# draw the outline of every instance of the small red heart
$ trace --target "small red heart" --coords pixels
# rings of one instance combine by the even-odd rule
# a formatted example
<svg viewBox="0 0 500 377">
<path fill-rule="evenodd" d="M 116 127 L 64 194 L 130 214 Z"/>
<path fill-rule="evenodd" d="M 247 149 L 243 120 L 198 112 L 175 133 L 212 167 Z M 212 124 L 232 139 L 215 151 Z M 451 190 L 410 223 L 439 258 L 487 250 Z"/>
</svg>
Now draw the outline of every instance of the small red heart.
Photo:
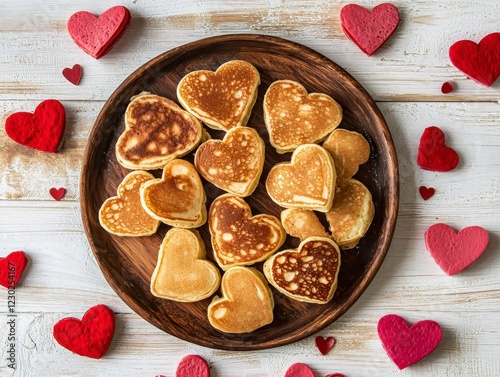
<svg viewBox="0 0 500 377">
<path fill-rule="evenodd" d="M 348 4 L 341 9 L 340 15 L 342 28 L 347 37 L 357 45 L 363 52 L 369 56 L 373 54 L 377 49 L 381 47 L 397 28 L 399 21 L 399 13 L 397 7 L 389 3 L 383 3 L 373 8 L 370 12 L 361 6 L 354 4 Z"/>
<path fill-rule="evenodd" d="M 347 377 L 343 374 L 339 373 L 333 373 L 335 374 L 330 374 L 325 377 Z"/>
<path fill-rule="evenodd" d="M 445 145 L 445 136 L 442 130 L 437 127 L 433 126 L 425 129 L 423 134 L 421 137 L 418 150 L 417 163 L 422 169 L 443 172 L 452 170 L 457 166 L 459 159 L 458 154 L 451 148 Z"/>
<path fill-rule="evenodd" d="M 315 338 L 315 343 L 318 349 L 322 355 L 326 355 L 333 347 L 335 343 L 335 339 L 333 337 L 329 337 L 325 338 L 321 336 L 319 336 Z"/>
<path fill-rule="evenodd" d="M 210 377 L 210 369 L 206 361 L 201 357 L 197 355 L 187 355 L 180 361 L 176 371 L 176 377 Z"/>
<path fill-rule="evenodd" d="M 315 377 L 313 372 L 306 364 L 300 363 L 293 363 L 288 369 L 285 374 L 285 377 Z"/>
<path fill-rule="evenodd" d="M 429 188 L 428 188 L 425 186 L 420 186 L 419 188 L 419 192 L 422 198 L 426 201 L 430 198 L 435 194 L 435 189 L 431 187 Z"/>
<path fill-rule="evenodd" d="M 20 279 L 28 261 L 27 257 L 23 251 L 16 251 L 11 253 L 4 258 L 0 258 L 0 285 L 1 285 L 9 289 L 14 289 Z"/>
<path fill-rule="evenodd" d="M 484 37 L 478 44 L 469 40 L 461 40 L 454 43 L 449 50 L 449 56 L 452 63 L 457 68 L 476 81 L 488 87 L 494 83 L 500 75 L 500 32 L 495 32 Z"/>
<path fill-rule="evenodd" d="M 49 191 L 50 195 L 57 201 L 59 201 L 65 194 L 66 193 L 66 189 L 61 187 L 62 188 L 57 189 L 55 188 L 51 188 Z"/>
<path fill-rule="evenodd" d="M 129 10 L 123 6 L 117 6 L 107 9 L 99 18 L 90 13 L 85 11 L 81 11 L 73 14 L 70 18 L 67 25 L 69 34 L 77 45 L 86 53 L 97 59 L 105 55 L 120 38 L 123 34 L 130 23 L 131 17 Z"/>
<path fill-rule="evenodd" d="M 447 94 L 453 91 L 454 89 L 453 85 L 449 82 L 446 82 L 442 84 L 441 91 L 443 94 Z"/>
<path fill-rule="evenodd" d="M 63 105 L 57 100 L 50 99 L 42 102 L 37 106 L 34 113 L 22 112 L 13 113 L 6 119 L 5 128 L 7 134 L 11 139 L 20 144 L 42 151 L 55 153 L 62 139 L 66 125 L 65 118 L 65 110 Z"/>
<path fill-rule="evenodd" d="M 62 72 L 63 76 L 70 82 L 75 85 L 78 85 L 81 79 L 83 71 L 81 66 L 79 64 L 75 64 L 72 68 L 64 68 Z"/>
<path fill-rule="evenodd" d="M 397 315 L 391 314 L 382 317 L 379 321 L 377 329 L 379 337 L 382 342 L 382 344 L 388 355 L 398 367 L 399 369 L 403 369 L 419 361 L 431 353 L 440 343 L 442 336 L 442 331 L 438 323 L 434 321 L 428 320 L 419 321 L 410 327 L 403 318 Z"/>
<path fill-rule="evenodd" d="M 111 343 L 113 337 L 115 326 L 114 313 L 106 306 L 101 304 L 90 308 L 84 315 L 81 321 L 76 318 L 63 318 L 54 325 L 53 331 L 53 335 L 56 341 L 63 347 L 79 355 L 97 359 L 100 359 L 107 351 Z"/>
</svg>

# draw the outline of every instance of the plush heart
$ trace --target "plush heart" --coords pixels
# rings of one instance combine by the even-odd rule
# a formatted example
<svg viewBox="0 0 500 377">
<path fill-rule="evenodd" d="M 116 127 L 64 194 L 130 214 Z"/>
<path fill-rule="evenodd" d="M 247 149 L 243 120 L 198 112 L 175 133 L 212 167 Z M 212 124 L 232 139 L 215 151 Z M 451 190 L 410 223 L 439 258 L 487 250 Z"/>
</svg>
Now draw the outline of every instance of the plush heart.
<svg viewBox="0 0 500 377">
<path fill-rule="evenodd" d="M 206 361 L 201 357 L 197 355 L 188 355 L 181 359 L 176 371 L 176 377 L 210 377 L 210 369 Z"/>
<path fill-rule="evenodd" d="M 432 126 L 425 129 L 421 137 L 418 150 L 417 163 L 421 168 L 427 170 L 444 172 L 452 170 L 456 167 L 459 161 L 459 156 L 453 149 L 445 145 L 445 136 L 442 130 L 434 126 Z"/>
<path fill-rule="evenodd" d="M 424 200 L 427 200 L 432 197 L 435 193 L 435 189 L 431 187 L 429 188 L 428 188 L 425 186 L 420 186 L 419 188 L 419 192 L 421 196 Z"/>
<path fill-rule="evenodd" d="M 399 369 L 403 369 L 419 361 L 431 353 L 440 343 L 442 336 L 442 332 L 438 323 L 434 321 L 428 320 L 419 321 L 410 327 L 403 318 L 397 315 L 391 314 L 382 317 L 379 321 L 377 326 L 378 334 L 384 348 L 389 356 L 398 367 Z"/>
<path fill-rule="evenodd" d="M 478 44 L 469 40 L 462 40 L 454 43 L 449 50 L 449 56 L 451 61 L 457 68 L 476 81 L 488 87 L 494 83 L 500 75 L 500 32 L 495 32 L 484 37 Z"/>
<path fill-rule="evenodd" d="M 62 188 L 57 189 L 55 188 L 51 188 L 49 191 L 50 195 L 57 201 L 59 201 L 65 194 L 66 193 L 66 189 L 61 187 Z"/>
<path fill-rule="evenodd" d="M 453 91 L 454 89 L 453 84 L 449 82 L 446 82 L 442 84 L 441 91 L 443 94 L 447 94 Z"/>
<path fill-rule="evenodd" d="M 114 313 L 106 305 L 98 305 L 89 309 L 83 316 L 81 321 L 76 318 L 63 318 L 54 325 L 53 331 L 53 335 L 56 341 L 63 347 L 79 355 L 97 359 L 99 359 L 105 355 L 111 343 L 114 334 L 115 324 Z"/>
<path fill-rule="evenodd" d="M 344 374 L 340 373 L 333 373 L 335 374 L 330 374 L 325 377 L 347 377 Z"/>
<path fill-rule="evenodd" d="M 77 45 L 86 53 L 97 59 L 105 55 L 120 38 L 127 28 L 131 18 L 129 10 L 123 6 L 117 6 L 107 9 L 99 18 L 90 13 L 85 11 L 81 11 L 74 14 L 70 17 L 67 26 L 69 34 Z"/>
<path fill-rule="evenodd" d="M 306 364 L 300 363 L 295 363 L 290 366 L 286 372 L 285 377 L 315 377 L 314 373 L 313 372 Z"/>
<path fill-rule="evenodd" d="M 6 119 L 5 128 L 7 134 L 11 139 L 20 144 L 42 151 L 55 153 L 62 139 L 66 125 L 65 112 L 64 106 L 57 100 L 50 99 L 42 102 L 37 106 L 34 113 L 22 112 L 13 113 Z"/>
<path fill-rule="evenodd" d="M 382 46 L 397 28 L 399 21 L 399 13 L 397 7 L 389 3 L 383 3 L 373 8 L 371 12 L 361 6 L 354 4 L 348 4 L 341 9 L 340 16 L 342 28 L 348 38 L 356 44 L 363 52 L 369 56 Z"/>
<path fill-rule="evenodd" d="M 429 227 L 425 234 L 425 240 L 427 248 L 436 262 L 447 275 L 453 275 L 460 272 L 471 264 L 480 257 L 488 245 L 489 239 L 488 232 L 481 227 L 477 226 L 466 227 L 457 233 L 449 226 L 440 222 Z"/>
<path fill-rule="evenodd" d="M 329 337 L 325 338 L 321 336 L 319 336 L 315 338 L 315 342 L 316 346 L 322 355 L 326 355 L 333 347 L 335 343 L 335 339 L 333 337 Z"/>
<path fill-rule="evenodd" d="M 81 66 L 79 64 L 75 64 L 72 68 L 64 68 L 62 72 L 63 76 L 70 82 L 75 85 L 78 85 L 81 79 L 83 71 Z"/>
<path fill-rule="evenodd" d="M 0 285 L 1 285 L 9 289 L 14 289 L 20 279 L 28 261 L 27 257 L 23 251 L 15 251 L 3 258 L 0 258 Z"/>
</svg>

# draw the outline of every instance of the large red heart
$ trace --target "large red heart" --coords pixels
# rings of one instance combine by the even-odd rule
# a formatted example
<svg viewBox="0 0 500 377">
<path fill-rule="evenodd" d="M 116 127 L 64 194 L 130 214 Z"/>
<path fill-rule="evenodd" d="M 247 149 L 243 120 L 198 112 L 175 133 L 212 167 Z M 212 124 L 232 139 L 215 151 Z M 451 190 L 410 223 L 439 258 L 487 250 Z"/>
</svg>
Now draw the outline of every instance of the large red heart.
<svg viewBox="0 0 500 377">
<path fill-rule="evenodd" d="M 457 68 L 476 81 L 488 87 L 494 83 L 500 75 L 500 32 L 495 32 L 484 37 L 478 44 L 469 40 L 463 40 L 455 42 L 449 49 L 449 56 L 451 61 Z"/>
<path fill-rule="evenodd" d="M 403 318 L 397 315 L 391 314 L 382 317 L 379 321 L 377 329 L 384 348 L 389 356 L 398 367 L 399 369 L 403 369 L 419 361 L 431 353 L 440 343 L 442 336 L 442 332 L 438 323 L 434 321 L 428 320 L 419 321 L 410 327 Z"/>
<path fill-rule="evenodd" d="M 425 129 L 423 134 L 422 134 L 418 150 L 417 163 L 420 167 L 426 170 L 437 171 L 443 172 L 453 170 L 457 165 L 459 161 L 459 156 L 453 149 L 445 145 L 445 136 L 442 130 L 437 127 L 433 126 Z"/>
<path fill-rule="evenodd" d="M 447 224 L 440 223 L 430 226 L 425 234 L 426 247 L 436 262 L 447 275 L 453 275 L 461 271 L 477 260 L 487 247 L 489 240 L 488 232 L 481 227 L 477 226 L 466 227 L 457 233 Z"/>
<path fill-rule="evenodd" d="M 76 318 L 64 318 L 55 324 L 53 330 L 53 335 L 56 341 L 63 347 L 79 355 L 97 359 L 99 359 L 107 352 L 113 337 L 115 326 L 114 313 L 106 305 L 98 305 L 89 309 L 84 315 L 81 321 Z"/>
<path fill-rule="evenodd" d="M 335 339 L 333 337 L 329 337 L 325 338 L 321 336 L 319 336 L 315 338 L 315 342 L 316 346 L 322 355 L 326 355 L 333 347 L 335 343 Z"/>
<path fill-rule="evenodd" d="M 5 128 L 7 134 L 11 139 L 20 144 L 42 151 L 55 153 L 62 139 L 66 124 L 64 106 L 57 100 L 50 99 L 42 102 L 37 106 L 34 113 L 22 112 L 13 113 L 6 119 Z"/>
<path fill-rule="evenodd" d="M 107 9 L 99 18 L 90 13 L 85 11 L 81 11 L 74 14 L 70 17 L 67 27 L 70 35 L 76 44 L 85 52 L 95 58 L 98 59 L 107 53 L 113 45 L 124 33 L 130 22 L 131 16 L 129 10 L 123 6 L 117 6 Z"/>
<path fill-rule="evenodd" d="M 399 13 L 397 7 L 389 3 L 383 3 L 373 8 L 370 12 L 361 6 L 354 4 L 348 4 L 341 9 L 340 15 L 342 28 L 347 37 L 357 45 L 363 52 L 369 56 L 373 54 L 377 49 L 381 47 L 397 28 L 399 21 Z"/>
<path fill-rule="evenodd" d="M 197 355 L 189 355 L 181 359 L 176 371 L 176 377 L 210 377 L 210 369 L 206 361 L 201 357 Z"/>
<path fill-rule="evenodd" d="M 27 257 L 23 251 L 16 251 L 11 253 L 4 258 L 0 258 L 0 285 L 1 285 L 9 289 L 14 289 L 20 279 L 28 261 Z"/>
</svg>

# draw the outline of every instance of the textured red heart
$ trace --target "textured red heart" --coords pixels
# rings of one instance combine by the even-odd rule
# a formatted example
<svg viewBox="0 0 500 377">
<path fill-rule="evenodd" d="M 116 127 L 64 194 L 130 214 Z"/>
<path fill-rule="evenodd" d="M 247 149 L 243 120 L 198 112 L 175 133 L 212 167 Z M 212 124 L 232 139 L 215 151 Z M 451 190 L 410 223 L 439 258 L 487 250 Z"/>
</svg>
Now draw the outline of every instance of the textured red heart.
<svg viewBox="0 0 500 377">
<path fill-rule="evenodd" d="M 449 82 L 446 82 L 442 84 L 441 91 L 443 94 L 447 94 L 453 91 L 454 89 L 453 85 Z"/>
<path fill-rule="evenodd" d="M 55 189 L 57 188 L 51 188 L 49 191 L 50 195 L 57 201 L 58 201 L 65 195 L 66 191 L 66 189 L 64 188 Z"/>
<path fill-rule="evenodd" d="M 403 369 L 419 361 L 431 353 L 440 343 L 442 336 L 442 330 L 437 322 L 429 320 L 424 320 L 416 323 L 410 327 L 403 318 L 397 315 L 391 314 L 382 317 L 379 321 L 377 329 L 379 337 L 388 355 L 398 367 L 399 369 Z"/>
<path fill-rule="evenodd" d="M 335 374 L 330 374 L 325 377 L 347 377 L 343 374 L 339 373 L 333 373 Z"/>
<path fill-rule="evenodd" d="M 105 55 L 124 33 L 130 22 L 131 16 L 129 11 L 126 7 L 120 6 L 117 6 L 107 9 L 99 18 L 90 13 L 85 11 L 81 11 L 73 14 L 70 18 L 67 25 L 69 34 L 77 45 L 88 54 L 97 59 Z"/>
<path fill-rule="evenodd" d="M 326 355 L 333 347 L 335 343 L 335 339 L 333 337 L 329 337 L 325 338 L 321 336 L 319 336 L 315 338 L 315 342 L 316 346 L 322 355 Z"/>
<path fill-rule="evenodd" d="M 480 257 L 488 245 L 489 239 L 488 232 L 481 227 L 477 226 L 466 227 L 457 233 L 449 226 L 440 222 L 429 227 L 425 234 L 425 245 L 436 262 L 447 275 L 453 275 L 460 272 L 471 264 Z"/>
<path fill-rule="evenodd" d="M 6 119 L 5 128 L 7 134 L 11 139 L 20 144 L 42 151 L 55 153 L 62 139 L 66 124 L 64 106 L 57 100 L 50 99 L 42 102 L 37 106 L 34 113 L 22 112 L 13 113 Z"/>
<path fill-rule="evenodd" d="M 111 343 L 113 337 L 115 326 L 114 313 L 106 305 L 98 305 L 89 309 L 83 316 L 81 321 L 76 318 L 64 318 L 55 324 L 53 330 L 53 335 L 56 341 L 63 347 L 79 355 L 97 359 L 100 359 L 107 351 Z"/>
<path fill-rule="evenodd" d="M 500 32 L 495 32 L 484 37 L 478 44 L 469 40 L 463 40 L 455 42 L 449 49 L 449 56 L 453 65 L 470 77 L 476 81 L 488 87 L 494 83 L 500 75 Z"/>
<path fill-rule="evenodd" d="M 435 193 L 435 189 L 431 187 L 429 188 L 428 188 L 425 186 L 420 186 L 419 188 L 419 192 L 421 196 L 425 201 L 432 197 Z"/>
<path fill-rule="evenodd" d="M 14 289 L 20 279 L 28 261 L 27 257 L 23 251 L 16 251 L 11 253 L 4 258 L 0 258 L 0 285 L 1 285 L 9 289 Z"/>
<path fill-rule="evenodd" d="M 201 357 L 197 355 L 189 355 L 181 359 L 176 371 L 176 377 L 210 377 L 210 369 L 206 361 Z"/>
<path fill-rule="evenodd" d="M 389 3 L 383 3 L 373 8 L 370 12 L 361 6 L 354 4 L 348 4 L 341 9 L 340 16 L 342 28 L 347 37 L 357 45 L 363 52 L 369 56 L 373 54 L 377 49 L 381 47 L 397 28 L 399 21 L 399 13 L 397 7 Z"/>
<path fill-rule="evenodd" d="M 64 68 L 62 72 L 63 76 L 70 82 L 75 85 L 78 85 L 81 79 L 83 71 L 81 66 L 79 64 L 75 64 L 72 68 Z"/>
<path fill-rule="evenodd" d="M 425 129 L 421 137 L 418 150 L 417 163 L 422 169 L 443 172 L 453 170 L 457 165 L 459 161 L 459 156 L 453 149 L 445 145 L 445 136 L 442 130 L 437 127 L 433 126 Z"/>
<path fill-rule="evenodd" d="M 285 377 L 315 377 L 313 372 L 306 364 L 300 363 L 293 363 L 288 369 L 285 374 Z"/>
</svg>

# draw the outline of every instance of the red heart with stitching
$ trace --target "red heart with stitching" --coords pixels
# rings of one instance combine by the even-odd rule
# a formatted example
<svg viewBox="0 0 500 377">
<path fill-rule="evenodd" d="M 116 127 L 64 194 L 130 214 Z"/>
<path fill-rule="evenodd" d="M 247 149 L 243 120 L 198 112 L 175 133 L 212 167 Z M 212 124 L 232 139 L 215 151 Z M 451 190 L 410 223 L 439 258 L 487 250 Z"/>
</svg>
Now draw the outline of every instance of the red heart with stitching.
<svg viewBox="0 0 500 377">
<path fill-rule="evenodd" d="M 437 127 L 433 126 L 425 129 L 422 135 L 418 149 L 417 163 L 422 169 L 443 172 L 453 170 L 457 165 L 459 161 L 459 157 L 455 150 L 445 145 L 445 136 L 442 130 Z"/>
<path fill-rule="evenodd" d="M 478 44 L 469 40 L 462 40 L 454 43 L 449 50 L 449 56 L 451 61 L 457 68 L 476 81 L 488 87 L 494 83 L 500 75 L 500 33 L 496 32 L 485 36 Z"/>
<path fill-rule="evenodd" d="M 335 343 L 335 339 L 333 337 L 329 337 L 325 338 L 321 336 L 319 336 L 315 338 L 315 343 L 318 349 L 322 355 L 326 355 L 333 347 Z"/>
<path fill-rule="evenodd" d="M 81 66 L 79 64 L 75 64 L 72 68 L 64 68 L 62 72 L 63 76 L 70 82 L 75 85 L 78 85 L 81 79 L 83 71 Z"/>
<path fill-rule="evenodd" d="M 63 347 L 79 355 L 97 359 L 100 359 L 107 351 L 111 343 L 113 337 L 115 326 L 114 313 L 106 305 L 98 305 L 89 309 L 83 316 L 81 321 L 76 318 L 64 318 L 55 324 L 53 330 L 53 335 L 56 341 Z"/>
<path fill-rule="evenodd" d="M 0 285 L 1 285 L 9 289 L 14 289 L 20 279 L 28 261 L 27 257 L 23 251 L 16 251 L 11 253 L 4 258 L 0 258 Z"/>
<path fill-rule="evenodd" d="M 50 99 L 42 102 L 37 106 L 34 113 L 22 112 L 13 113 L 6 119 L 5 128 L 7 134 L 11 139 L 20 144 L 42 151 L 55 153 L 62 139 L 66 124 L 64 106 L 57 100 Z"/>
</svg>

